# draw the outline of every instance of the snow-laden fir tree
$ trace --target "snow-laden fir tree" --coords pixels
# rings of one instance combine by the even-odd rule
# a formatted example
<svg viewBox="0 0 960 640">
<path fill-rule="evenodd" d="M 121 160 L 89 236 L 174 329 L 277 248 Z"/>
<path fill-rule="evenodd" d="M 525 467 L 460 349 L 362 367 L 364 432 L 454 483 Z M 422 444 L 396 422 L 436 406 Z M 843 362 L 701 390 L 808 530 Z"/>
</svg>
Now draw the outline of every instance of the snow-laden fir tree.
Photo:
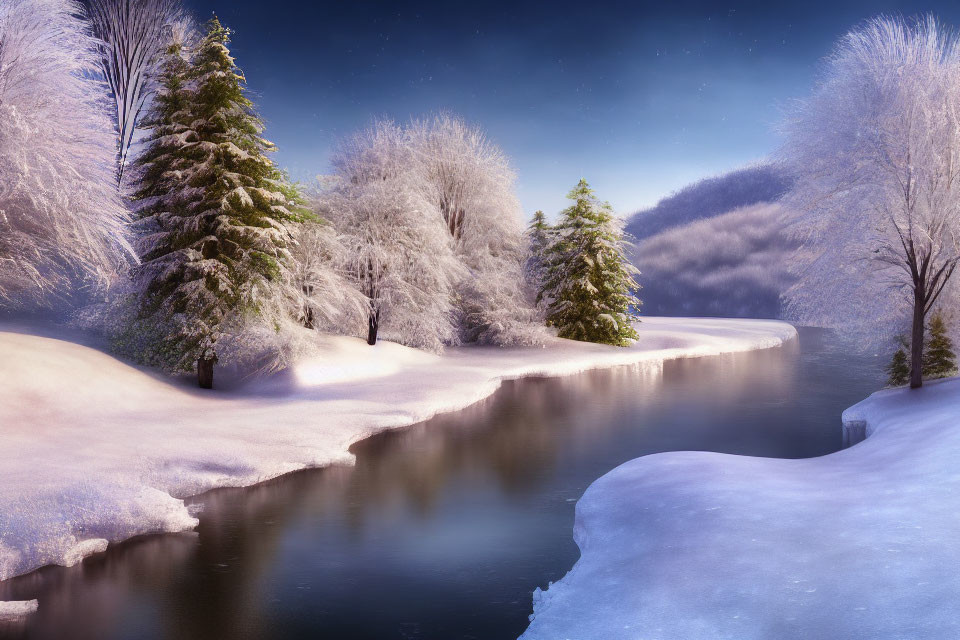
<svg viewBox="0 0 960 640">
<path fill-rule="evenodd" d="M 141 202 L 140 212 L 143 217 L 139 225 L 143 229 L 156 230 L 160 219 L 152 214 L 173 208 L 187 201 L 189 188 L 183 172 L 193 165 L 193 161 L 188 151 L 198 140 L 194 127 L 194 117 L 191 109 L 194 96 L 189 87 L 187 77 L 190 71 L 189 52 L 185 50 L 183 41 L 171 41 L 162 58 L 157 78 L 159 85 L 151 107 L 142 124 L 150 133 L 145 142 L 146 148 L 136 161 L 138 190 L 134 197 Z M 154 238 L 146 236 L 148 244 Z"/>
<path fill-rule="evenodd" d="M 133 256 L 125 230 L 130 217 L 118 193 L 113 177 L 114 135 L 107 110 L 106 87 L 95 79 L 99 42 L 92 37 L 83 18 L 83 6 L 72 0 L 0 0 L 0 308 L 45 305 L 108 285 Z"/>
<path fill-rule="evenodd" d="M 440 216 L 436 215 L 433 203 L 425 198 L 415 160 L 404 131 L 392 122 L 381 120 L 343 142 L 332 158 L 337 180 L 324 199 L 321 214 L 331 220 L 342 235 L 348 257 L 345 266 L 356 285 L 367 298 L 369 307 L 365 333 L 369 344 L 374 345 L 380 336 L 414 347 L 438 350 L 455 339 L 454 288 L 467 274 L 454 252 L 453 241 Z"/>
<path fill-rule="evenodd" d="M 899 335 L 896 339 L 897 347 L 893 355 L 890 363 L 884 368 L 888 376 L 888 386 L 903 386 L 909 382 L 910 374 L 910 367 L 908 355 L 909 347 L 905 336 Z"/>
<path fill-rule="evenodd" d="M 641 303 L 634 293 L 640 288 L 634 277 L 640 273 L 628 260 L 622 222 L 613 213 L 609 204 L 598 200 L 585 180 L 581 179 L 578 184 L 567 196 L 575 203 L 563 211 L 554 229 L 555 237 L 547 253 L 547 276 L 538 298 L 547 301 L 547 324 L 557 328 L 560 337 L 583 341 L 625 346 L 638 337 L 631 323 L 638 319 L 637 313 Z"/>
<path fill-rule="evenodd" d="M 933 313 L 927 327 L 929 338 L 925 345 L 923 359 L 923 377 L 929 379 L 942 378 L 957 375 L 956 357 L 951 339 L 948 334 L 947 327 L 942 314 L 938 311 Z"/>
<path fill-rule="evenodd" d="M 547 252 L 550 246 L 552 238 L 552 227 L 547 223 L 545 213 L 541 210 L 537 210 L 534 215 L 526 233 L 528 245 L 528 255 L 526 263 L 526 272 L 527 278 L 533 285 L 537 291 L 541 289 L 545 281 L 547 270 Z"/>
<path fill-rule="evenodd" d="M 172 78 L 180 64 L 174 47 L 164 66 L 163 88 L 150 117 L 153 133 L 139 163 L 144 175 L 140 196 L 144 200 L 142 225 L 150 230 L 140 240 L 142 266 L 135 273 L 142 290 L 144 315 L 162 329 L 156 361 L 175 370 L 197 370 L 200 387 L 211 388 L 219 338 L 275 302 L 285 275 L 290 234 L 285 224 L 300 219 L 305 213 L 299 195 L 267 155 L 275 147 L 262 136 L 263 126 L 244 90 L 245 79 L 227 49 L 230 33 L 214 16 L 190 63 L 184 86 Z"/>
</svg>

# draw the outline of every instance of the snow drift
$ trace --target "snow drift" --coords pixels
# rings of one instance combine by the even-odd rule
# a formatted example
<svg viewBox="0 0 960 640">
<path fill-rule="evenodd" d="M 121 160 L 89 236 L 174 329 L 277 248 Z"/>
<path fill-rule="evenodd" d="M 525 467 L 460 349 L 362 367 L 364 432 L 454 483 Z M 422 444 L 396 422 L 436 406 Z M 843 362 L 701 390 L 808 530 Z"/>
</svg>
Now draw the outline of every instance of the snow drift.
<svg viewBox="0 0 960 640">
<path fill-rule="evenodd" d="M 881 391 L 843 413 L 845 425 L 865 424 L 867 440 L 851 448 L 820 458 L 797 460 L 769 459 L 700 452 L 676 452 L 646 456 L 624 464 L 592 484 L 577 505 L 575 537 L 583 556 L 563 580 L 534 595 L 534 614 L 524 640 L 567 638 L 711 639 L 901 638 L 950 639 L 960 637 L 960 581 L 956 569 L 960 559 L 958 495 L 960 491 L 960 429 L 960 379 L 950 379 L 913 391 L 902 389 Z"/>
<path fill-rule="evenodd" d="M 302 468 L 352 462 L 349 445 L 378 431 L 423 421 L 436 413 L 460 409 L 491 394 L 504 378 L 571 374 L 591 368 L 630 364 L 660 366 L 664 359 L 774 346 L 796 335 L 793 327 L 775 321 L 675 320 L 649 318 L 637 327 L 642 339 L 632 348 L 618 348 L 553 339 L 543 348 L 462 347 L 437 355 L 386 342 L 370 347 L 356 338 L 317 335 L 324 357 L 303 360 L 287 372 L 228 393 L 197 391 L 128 365 L 94 349 L 58 339 L 0 331 L 0 580 L 49 564 L 70 565 L 116 541 L 140 534 L 191 529 L 197 522 L 181 499 L 216 487 L 249 485 Z"/>
</svg>

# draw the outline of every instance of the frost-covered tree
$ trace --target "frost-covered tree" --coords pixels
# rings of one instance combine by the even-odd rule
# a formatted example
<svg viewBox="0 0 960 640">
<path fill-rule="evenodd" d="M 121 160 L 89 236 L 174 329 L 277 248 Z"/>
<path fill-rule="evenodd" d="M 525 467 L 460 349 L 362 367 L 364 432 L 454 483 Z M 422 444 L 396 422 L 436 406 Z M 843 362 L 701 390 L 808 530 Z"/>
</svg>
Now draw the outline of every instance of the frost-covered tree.
<svg viewBox="0 0 960 640">
<path fill-rule="evenodd" d="M 548 251 L 547 277 L 538 298 L 547 301 L 547 322 L 558 329 L 558 336 L 576 340 L 625 346 L 638 337 L 631 323 L 637 320 L 640 303 L 634 292 L 640 288 L 634 277 L 640 273 L 627 259 L 622 221 L 615 217 L 609 204 L 598 200 L 585 180 L 581 179 L 578 184 L 567 196 L 575 203 L 563 211 L 554 229 L 555 238 Z"/>
<path fill-rule="evenodd" d="M 117 149 L 117 169 L 118 183 L 122 181 L 129 150 L 142 113 L 149 97 L 153 93 L 163 54 L 170 44 L 171 34 L 192 29 L 192 23 L 182 6 L 180 0 L 89 0 L 89 14 L 94 33 L 105 44 L 101 47 L 100 64 L 101 72 L 109 87 L 116 105 Z"/>
<path fill-rule="evenodd" d="M 72 0 L 3 0 L 0 4 L 0 307 L 49 302 L 54 298 L 85 287 L 107 284 L 131 252 L 126 240 L 127 213 L 113 182 L 113 140 L 107 108 L 105 87 L 90 76 L 96 71 L 98 45 L 82 16 L 82 7 Z"/>
<path fill-rule="evenodd" d="M 211 388 L 218 340 L 240 322 L 275 303 L 285 277 L 290 233 L 286 225 L 303 217 L 302 199 L 266 154 L 275 147 L 262 136 L 263 126 L 244 90 L 244 78 L 227 49 L 230 33 L 215 17 L 210 21 L 186 74 L 187 86 L 178 87 L 165 72 L 165 89 L 149 118 L 154 127 L 148 146 L 138 162 L 145 178 L 139 195 L 144 201 L 141 224 L 146 231 L 140 239 L 142 265 L 136 275 L 144 297 L 144 314 L 163 329 L 159 362 L 175 370 L 197 370 L 200 387 Z M 180 64 L 175 57 L 167 57 L 168 71 Z M 179 98 L 185 97 L 186 108 L 180 109 Z"/>
<path fill-rule="evenodd" d="M 463 269 L 454 253 L 452 238 L 418 183 L 418 171 L 404 131 L 391 122 L 379 121 L 342 144 L 332 159 L 338 183 L 324 197 L 324 212 L 342 234 L 349 258 L 345 265 L 359 289 L 368 298 L 367 341 L 372 345 L 382 336 L 412 346 L 436 350 L 453 340 L 455 330 L 452 301 L 455 284 L 463 278 Z"/>
<path fill-rule="evenodd" d="M 932 379 L 952 376 L 957 374 L 956 355 L 942 313 L 934 311 L 928 324 L 929 340 L 927 340 L 923 357 L 923 374 L 925 378 Z"/>
<path fill-rule="evenodd" d="M 287 291 L 291 304 L 291 313 L 305 327 L 311 329 L 330 327 L 335 323 L 349 323 L 360 316 L 365 320 L 368 309 L 367 301 L 341 267 L 350 260 L 342 241 L 330 224 L 320 218 L 295 226 L 291 251 L 292 259 L 287 274 Z"/>
<path fill-rule="evenodd" d="M 458 307 L 460 337 L 463 341 L 498 344 L 530 344 L 540 342 L 544 336 L 531 300 L 533 295 L 524 276 L 526 249 L 520 205 L 514 190 L 515 176 L 504 153 L 486 138 L 482 130 L 448 114 L 413 121 L 407 133 L 420 174 L 418 186 L 427 201 L 441 218 L 468 273 L 458 286 Z"/>
<path fill-rule="evenodd" d="M 429 200 L 435 203 L 454 241 L 459 245 L 468 245 L 485 240 L 491 229 L 514 231 L 519 227 L 518 205 L 512 189 L 515 177 L 503 152 L 486 138 L 483 131 L 445 112 L 432 117 L 413 121 L 408 131 L 416 157 L 423 165 L 424 178 L 423 187 Z"/>
<path fill-rule="evenodd" d="M 882 335 L 910 316 L 911 387 L 921 386 L 925 318 L 949 285 L 959 258 L 960 225 L 960 52 L 956 35 L 945 30 L 931 17 L 911 24 L 897 18 L 875 18 L 844 36 L 827 62 L 825 73 L 810 98 L 798 104 L 786 123 L 787 138 L 780 155 L 797 180 L 786 203 L 800 213 L 795 228 L 804 242 L 796 264 L 800 282 L 787 292 L 787 313 L 801 322 L 842 328 L 849 333 Z"/>
</svg>

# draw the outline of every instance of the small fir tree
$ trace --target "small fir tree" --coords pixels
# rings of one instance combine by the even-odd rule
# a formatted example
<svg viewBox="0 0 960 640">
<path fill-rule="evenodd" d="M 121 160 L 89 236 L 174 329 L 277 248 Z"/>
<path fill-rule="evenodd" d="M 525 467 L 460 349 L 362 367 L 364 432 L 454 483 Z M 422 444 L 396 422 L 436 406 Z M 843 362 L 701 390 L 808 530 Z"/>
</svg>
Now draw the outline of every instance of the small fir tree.
<svg viewBox="0 0 960 640">
<path fill-rule="evenodd" d="M 528 248 L 529 253 L 526 266 L 527 274 L 529 280 L 538 292 L 545 281 L 547 270 L 547 253 L 551 243 L 552 228 L 547 222 L 543 211 L 539 210 L 534 213 L 533 219 L 527 230 Z"/>
<path fill-rule="evenodd" d="M 560 337 L 583 341 L 625 346 L 638 337 L 631 323 L 636 320 L 641 301 L 633 293 L 640 288 L 634 277 L 640 273 L 625 257 L 626 244 L 621 221 L 615 217 L 609 204 L 598 200 L 585 180 L 581 179 L 577 186 L 567 196 L 575 203 L 562 212 L 560 220 L 554 229 L 554 237 L 547 251 L 546 277 L 537 299 L 547 303 L 547 324 L 557 328 Z"/>
<path fill-rule="evenodd" d="M 143 181 L 138 196 L 143 199 L 142 224 L 151 230 L 141 239 L 141 265 L 137 275 L 144 295 L 143 316 L 161 328 L 155 360 L 175 370 L 197 370 L 200 387 L 211 388 L 219 338 L 250 314 L 255 314 L 271 301 L 286 270 L 288 231 L 284 224 L 306 216 L 299 194 L 267 156 L 275 147 L 262 136 L 263 124 L 244 92 L 245 79 L 227 49 L 230 33 L 215 16 L 209 23 L 185 76 L 175 56 L 168 55 L 161 94 L 149 120 L 153 132 L 142 159 Z"/>
<path fill-rule="evenodd" d="M 908 355 L 909 348 L 905 336 L 899 334 L 896 339 L 897 347 L 890 362 L 885 370 L 888 375 L 888 386 L 902 386 L 908 383 L 910 376 L 910 367 Z"/>
<path fill-rule="evenodd" d="M 942 315 L 939 311 L 933 314 L 927 327 L 929 337 L 924 348 L 922 371 L 924 378 L 932 379 L 952 376 L 957 374 L 956 357 L 951 339 L 947 334 L 947 327 Z"/>
</svg>

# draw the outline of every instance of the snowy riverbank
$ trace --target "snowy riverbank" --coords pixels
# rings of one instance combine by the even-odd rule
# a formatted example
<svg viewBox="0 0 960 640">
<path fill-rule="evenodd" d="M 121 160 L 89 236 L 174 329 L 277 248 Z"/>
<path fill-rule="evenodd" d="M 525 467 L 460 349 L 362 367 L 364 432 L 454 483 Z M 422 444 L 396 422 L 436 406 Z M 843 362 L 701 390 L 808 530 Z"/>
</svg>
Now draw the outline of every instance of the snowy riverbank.
<svg viewBox="0 0 960 640">
<path fill-rule="evenodd" d="M 645 456 L 620 466 L 591 485 L 577 505 L 575 536 L 583 556 L 563 579 L 535 597 L 534 618 L 523 639 L 768 639 L 835 638 L 872 640 L 889 638 L 946 639 L 960 638 L 960 537 L 960 378 L 934 382 L 917 391 L 902 389 L 881 391 L 844 412 L 844 425 L 864 425 L 867 439 L 853 447 L 818 459 L 778 460 L 708 453 L 678 452 Z"/>
<path fill-rule="evenodd" d="M 174 384 L 89 347 L 51 338 L 0 330 L 0 580 L 49 564 L 71 565 L 117 541 L 143 533 L 188 530 L 197 524 L 180 499 L 217 487 L 250 485 L 300 468 L 350 462 L 349 445 L 378 431 L 413 424 L 438 413 L 460 409 L 493 393 L 503 379 L 537 375 L 566 375 L 593 368 L 632 364 L 659 366 L 664 359 L 772 347 L 797 335 L 791 325 L 770 321 L 647 318 L 639 327 L 641 339 L 634 347 L 623 349 L 558 340 L 538 349 L 456 348 L 439 356 L 384 342 L 372 348 L 353 338 L 324 336 L 324 357 L 300 363 L 290 374 L 255 383 L 235 392 L 206 392 Z"/>
</svg>

